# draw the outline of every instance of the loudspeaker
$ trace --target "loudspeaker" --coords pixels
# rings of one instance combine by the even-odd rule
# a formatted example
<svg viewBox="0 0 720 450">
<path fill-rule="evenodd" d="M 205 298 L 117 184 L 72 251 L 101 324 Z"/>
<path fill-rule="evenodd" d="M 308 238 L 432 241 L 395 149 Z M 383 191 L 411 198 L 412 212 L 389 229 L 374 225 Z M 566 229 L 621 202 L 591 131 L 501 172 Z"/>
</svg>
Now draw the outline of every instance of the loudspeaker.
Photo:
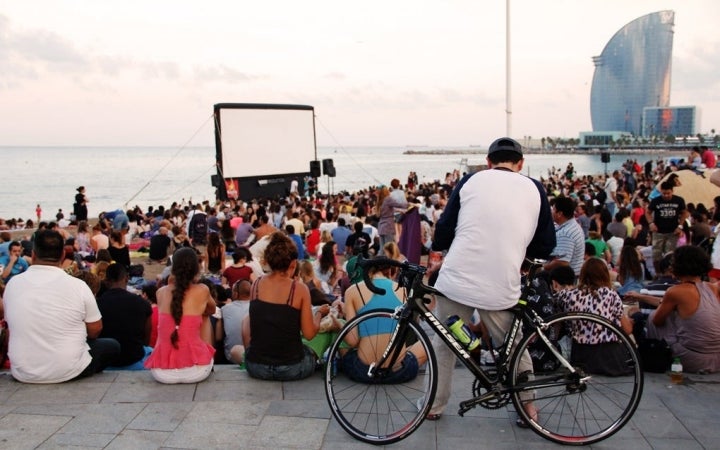
<svg viewBox="0 0 720 450">
<path fill-rule="evenodd" d="M 213 187 L 220 188 L 221 186 L 221 180 L 219 175 L 211 175 L 211 184 Z"/>
<path fill-rule="evenodd" d="M 313 161 L 310 161 L 310 173 L 312 177 L 316 178 L 321 176 L 321 165 L 320 161 L 315 160 L 311 160 Z"/>
<path fill-rule="evenodd" d="M 322 166 L 324 175 L 326 175 L 330 177 L 334 177 L 336 176 L 336 172 L 334 166 L 333 160 L 331 159 L 323 159 L 322 162 Z"/>
<path fill-rule="evenodd" d="M 610 161 L 610 154 L 606 152 L 602 152 L 604 153 L 601 153 L 601 162 L 604 163 L 609 163 Z"/>
</svg>

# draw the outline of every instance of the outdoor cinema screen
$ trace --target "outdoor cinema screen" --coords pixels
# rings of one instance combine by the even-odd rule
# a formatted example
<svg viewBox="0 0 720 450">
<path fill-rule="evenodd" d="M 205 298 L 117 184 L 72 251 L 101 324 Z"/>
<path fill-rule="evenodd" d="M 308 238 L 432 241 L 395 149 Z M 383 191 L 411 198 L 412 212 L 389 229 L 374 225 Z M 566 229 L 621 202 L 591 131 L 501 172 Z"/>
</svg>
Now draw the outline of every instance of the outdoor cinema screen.
<svg viewBox="0 0 720 450">
<path fill-rule="evenodd" d="M 255 177 L 273 175 L 305 173 L 309 171 L 310 160 L 316 160 L 316 152 L 314 122 L 314 111 L 311 106 L 297 105 L 239 104 L 219 104 L 214 106 L 216 111 L 216 135 L 223 178 L 232 178 Z"/>
</svg>

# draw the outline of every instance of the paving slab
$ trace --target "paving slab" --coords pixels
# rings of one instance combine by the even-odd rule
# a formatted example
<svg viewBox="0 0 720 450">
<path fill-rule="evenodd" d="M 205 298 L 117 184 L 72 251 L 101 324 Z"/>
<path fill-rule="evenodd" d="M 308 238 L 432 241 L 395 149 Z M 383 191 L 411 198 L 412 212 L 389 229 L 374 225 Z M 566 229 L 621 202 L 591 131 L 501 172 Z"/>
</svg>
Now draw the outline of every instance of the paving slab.
<svg viewBox="0 0 720 450">
<path fill-rule="evenodd" d="M 193 408 L 195 404 L 188 402 L 183 403 L 177 402 L 170 403 L 151 403 L 146 405 L 143 409 L 127 426 L 125 430 L 151 431 L 172 432 L 180 425 L 187 415 Z"/>
<path fill-rule="evenodd" d="M 334 421 L 326 401 L 322 373 L 317 373 L 305 380 L 283 383 L 251 379 L 244 370 L 229 365 L 217 367 L 205 382 L 187 385 L 163 385 L 154 381 L 148 372 L 108 372 L 86 379 L 54 385 L 31 385 L 15 382 L 7 371 L 0 373 L 0 449 L 100 448 L 115 449 L 261 449 L 341 449 L 346 450 L 378 448 L 353 439 Z M 717 448 L 720 441 L 720 374 L 686 376 L 683 385 L 673 385 L 666 374 L 647 374 L 644 394 L 636 413 L 629 423 L 615 435 L 589 447 L 593 449 L 614 449 Z M 436 422 L 424 422 L 414 434 L 403 441 L 387 447 L 417 449 L 540 449 L 561 447 L 513 424 L 516 415 L 511 405 L 493 410 L 475 408 L 462 417 L 457 416 L 457 403 L 472 396 L 472 379 L 465 367 L 454 370 L 454 380 L 450 404 L 442 419 Z"/>
<path fill-rule="evenodd" d="M 116 436 L 110 444 L 104 447 L 109 450 L 151 450 L 160 448 L 163 444 L 170 436 L 171 432 L 156 431 L 136 430 L 128 429 Z"/>
<path fill-rule="evenodd" d="M 64 425 L 73 418 L 69 416 L 38 415 L 30 414 L 19 414 L 11 413 L 3 416 L 0 420 L 0 446 L 3 450 L 18 449 L 32 449 L 37 447 L 57 433 Z"/>
<path fill-rule="evenodd" d="M 260 424 L 253 437 L 249 442 L 249 447 L 260 448 L 276 448 L 297 449 L 320 448 L 329 420 L 280 416 L 265 416 Z"/>
</svg>

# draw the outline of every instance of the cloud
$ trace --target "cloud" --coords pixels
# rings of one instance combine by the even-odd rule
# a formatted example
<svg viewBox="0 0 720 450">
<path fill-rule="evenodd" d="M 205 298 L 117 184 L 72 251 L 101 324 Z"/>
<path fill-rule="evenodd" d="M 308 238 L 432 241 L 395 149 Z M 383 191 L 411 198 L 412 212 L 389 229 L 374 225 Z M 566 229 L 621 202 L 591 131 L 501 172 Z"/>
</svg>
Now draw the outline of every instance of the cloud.
<svg viewBox="0 0 720 450">
<path fill-rule="evenodd" d="M 193 71 L 195 80 L 199 82 L 220 82 L 231 83 L 266 80 L 271 78 L 267 75 L 246 73 L 223 64 L 215 66 L 194 66 Z"/>
<path fill-rule="evenodd" d="M 61 66 L 65 69 L 69 67 L 82 67 L 87 63 L 86 58 L 70 41 L 58 34 L 47 30 L 34 29 L 25 31 L 15 31 L 8 17 L 0 14 L 0 57 L 7 62 L 15 60 L 21 63 L 42 63 L 48 67 Z"/>
</svg>

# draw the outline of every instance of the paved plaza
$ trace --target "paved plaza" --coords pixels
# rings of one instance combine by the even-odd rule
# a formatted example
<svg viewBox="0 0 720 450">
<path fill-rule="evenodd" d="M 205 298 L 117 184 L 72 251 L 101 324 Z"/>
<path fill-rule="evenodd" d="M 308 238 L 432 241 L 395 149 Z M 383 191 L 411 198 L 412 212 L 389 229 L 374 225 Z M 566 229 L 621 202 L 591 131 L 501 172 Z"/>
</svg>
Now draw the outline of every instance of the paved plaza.
<svg viewBox="0 0 720 450">
<path fill-rule="evenodd" d="M 87 379 L 55 385 L 28 385 L 14 381 L 8 371 L 0 372 L 0 448 L 4 450 L 16 449 L 90 448 L 119 449 L 241 449 L 334 449 L 377 448 L 354 440 L 335 423 L 326 402 L 322 374 L 318 372 L 307 380 L 281 383 L 255 380 L 234 366 L 217 366 L 209 379 L 201 383 L 186 385 L 162 385 L 154 381 L 149 372 L 109 371 Z M 666 374 L 647 374 L 644 394 L 638 410 L 630 423 L 616 435 L 590 448 L 637 449 L 675 449 L 720 448 L 720 375 L 686 375 L 684 385 L 671 385 Z M 462 418 L 450 411 L 438 422 L 425 422 L 410 438 L 390 446 L 395 448 L 434 449 L 560 448 L 529 431 L 514 426 L 515 413 L 511 406 L 497 410 L 474 409 Z M 470 397 L 471 378 L 466 368 L 456 368 L 452 405 Z"/>
</svg>

